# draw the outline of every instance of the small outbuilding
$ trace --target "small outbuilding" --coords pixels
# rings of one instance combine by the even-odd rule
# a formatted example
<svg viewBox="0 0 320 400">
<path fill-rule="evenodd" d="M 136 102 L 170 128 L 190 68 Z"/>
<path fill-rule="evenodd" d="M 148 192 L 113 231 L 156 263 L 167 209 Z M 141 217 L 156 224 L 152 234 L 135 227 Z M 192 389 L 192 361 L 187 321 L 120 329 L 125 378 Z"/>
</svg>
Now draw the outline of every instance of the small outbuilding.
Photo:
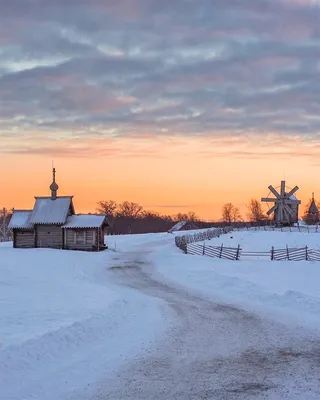
<svg viewBox="0 0 320 400">
<path fill-rule="evenodd" d="M 195 230 L 199 229 L 196 224 L 191 221 L 178 221 L 173 227 L 168 230 L 168 233 L 171 233 L 179 231 L 190 230 Z"/>
<path fill-rule="evenodd" d="M 75 215 L 75 211 L 73 203 L 73 196 L 58 196 L 57 193 L 59 187 L 55 181 L 55 169 L 53 169 L 53 181 L 50 187 L 51 193 L 51 197 L 35 197 L 35 202 L 33 210 L 14 210 L 12 217 L 9 224 L 9 228 L 13 230 L 13 246 L 16 248 L 49 248 L 83 250 L 98 251 L 105 249 L 104 237 L 105 231 L 109 224 L 105 215 L 97 215 L 87 214 Z"/>
<path fill-rule="evenodd" d="M 73 215 L 68 217 L 66 223 L 62 227 L 64 234 L 64 249 L 85 250 L 96 250 L 98 251 L 105 247 L 104 238 L 106 230 L 109 225 L 105 215 L 92 215 Z"/>
</svg>

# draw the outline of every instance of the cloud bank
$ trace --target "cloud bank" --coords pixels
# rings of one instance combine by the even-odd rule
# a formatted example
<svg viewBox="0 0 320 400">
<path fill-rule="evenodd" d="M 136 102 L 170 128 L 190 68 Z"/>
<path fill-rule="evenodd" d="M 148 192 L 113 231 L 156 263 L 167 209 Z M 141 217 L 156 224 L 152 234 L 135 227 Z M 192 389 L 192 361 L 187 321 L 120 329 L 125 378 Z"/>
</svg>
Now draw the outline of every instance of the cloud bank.
<svg viewBox="0 0 320 400">
<path fill-rule="evenodd" d="M 82 1 L 76 0 L 0 0 L 0 136 L 2 152 L 58 152 L 65 142 L 75 143 L 73 152 L 77 152 L 77 140 L 82 142 L 81 151 L 90 150 L 90 140 L 99 141 L 114 139 L 168 137 L 226 137 L 231 138 L 274 137 L 293 138 L 312 143 L 320 138 L 320 8 L 317 1 L 261 0 L 161 0 L 118 0 L 114 2 L 101 0 Z M 70 148 L 60 150 L 66 155 L 73 154 Z"/>
</svg>

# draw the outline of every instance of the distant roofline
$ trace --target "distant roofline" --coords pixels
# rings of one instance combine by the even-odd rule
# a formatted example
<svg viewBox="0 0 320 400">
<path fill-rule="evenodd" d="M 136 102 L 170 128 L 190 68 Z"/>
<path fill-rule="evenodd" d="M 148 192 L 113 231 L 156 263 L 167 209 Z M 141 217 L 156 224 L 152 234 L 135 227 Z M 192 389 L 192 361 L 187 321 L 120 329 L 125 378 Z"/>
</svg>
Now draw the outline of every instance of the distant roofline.
<svg viewBox="0 0 320 400">
<path fill-rule="evenodd" d="M 50 196 L 34 196 L 35 199 L 52 199 L 52 197 Z M 73 196 L 57 196 L 56 199 L 63 198 L 71 198 L 71 199 L 75 196 L 71 195 Z"/>
<path fill-rule="evenodd" d="M 31 212 L 34 210 L 30 209 L 32 210 L 20 209 L 14 209 L 13 212 Z"/>
</svg>

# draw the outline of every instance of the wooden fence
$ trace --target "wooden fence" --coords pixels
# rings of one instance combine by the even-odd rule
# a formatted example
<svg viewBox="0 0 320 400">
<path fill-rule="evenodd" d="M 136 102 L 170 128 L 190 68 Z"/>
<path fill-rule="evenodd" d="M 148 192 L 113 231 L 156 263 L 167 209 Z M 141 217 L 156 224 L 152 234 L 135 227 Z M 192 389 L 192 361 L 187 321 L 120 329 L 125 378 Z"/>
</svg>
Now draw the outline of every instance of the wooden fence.
<svg viewBox="0 0 320 400">
<path fill-rule="evenodd" d="M 203 241 L 209 240 L 215 237 L 219 237 L 222 234 L 226 234 L 233 230 L 230 226 L 225 228 L 219 228 L 209 229 L 205 231 L 201 231 L 193 234 L 188 234 L 180 236 L 176 236 L 175 238 L 175 242 L 176 246 L 182 250 L 186 253 L 187 253 L 187 246 L 188 244 Z"/>
<path fill-rule="evenodd" d="M 213 246 L 202 243 L 187 243 L 187 254 L 207 256 L 231 260 L 238 260 L 242 258 L 251 258 L 268 259 L 278 261 L 282 261 L 286 260 L 293 261 L 320 261 L 320 250 L 311 249 L 306 246 L 301 248 L 289 248 L 288 246 L 284 249 L 275 249 L 273 246 L 270 251 L 243 251 L 238 244 L 236 248 L 220 246 Z"/>
<path fill-rule="evenodd" d="M 2 208 L 1 210 L 0 208 L 0 242 L 3 242 L 12 240 L 12 231 L 8 227 L 12 214 L 12 210 L 7 210 L 6 208 Z"/>
<path fill-rule="evenodd" d="M 299 226 L 286 226 L 282 227 L 270 226 L 248 226 L 244 227 L 244 226 L 240 227 L 234 226 L 231 228 L 235 231 L 271 231 L 292 232 L 296 232 L 315 233 L 320 232 L 320 228 L 319 225 L 303 225 Z"/>
<path fill-rule="evenodd" d="M 232 260 L 238 260 L 240 256 L 240 252 L 241 250 L 239 245 L 238 248 L 224 247 L 223 245 L 219 246 L 211 246 L 203 244 L 197 243 L 188 243 L 187 246 L 187 254 L 200 255 L 220 258 Z"/>
</svg>

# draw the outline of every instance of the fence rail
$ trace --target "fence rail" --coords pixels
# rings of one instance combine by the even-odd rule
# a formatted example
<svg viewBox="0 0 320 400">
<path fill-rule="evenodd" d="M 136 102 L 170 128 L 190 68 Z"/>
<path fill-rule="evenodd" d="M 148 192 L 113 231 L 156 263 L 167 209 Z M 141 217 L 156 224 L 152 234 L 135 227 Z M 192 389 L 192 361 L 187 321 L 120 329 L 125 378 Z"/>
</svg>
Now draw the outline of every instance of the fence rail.
<svg viewBox="0 0 320 400">
<path fill-rule="evenodd" d="M 192 234 L 188 234 L 180 236 L 176 236 L 175 238 L 175 242 L 176 246 L 182 250 L 186 253 L 187 253 L 187 244 L 203 241 L 209 240 L 215 237 L 219 237 L 222 234 L 226 234 L 233 230 L 230 226 L 225 228 L 219 228 L 209 229 L 203 232 L 203 231 Z"/>
<path fill-rule="evenodd" d="M 315 249 L 311 249 L 306 246 L 301 248 L 291 248 L 287 247 L 283 249 L 276 249 L 273 247 L 268 251 L 243 251 L 238 244 L 237 248 L 224 247 L 223 245 L 217 246 L 206 245 L 205 243 L 188 243 L 186 254 L 207 256 L 217 258 L 232 260 L 237 260 L 250 257 L 255 258 L 264 258 L 276 261 L 320 261 L 320 250 Z"/>
<path fill-rule="evenodd" d="M 278 227 L 265 225 L 267 226 L 244 226 L 240 227 L 234 226 L 231 228 L 235 231 L 272 231 L 291 232 L 296 232 L 315 233 L 320 232 L 320 226 L 318 225 L 314 225 L 290 226 Z"/>
<path fill-rule="evenodd" d="M 283 249 L 276 249 L 273 247 L 268 251 L 249 251 L 241 249 L 239 244 L 236 248 L 222 246 L 213 246 L 204 243 L 215 237 L 234 231 L 258 230 L 271 231 L 308 232 L 309 233 L 320 232 L 319 225 L 313 226 L 278 227 L 269 226 L 247 227 L 228 227 L 209 229 L 204 232 L 198 232 L 194 234 L 188 234 L 181 236 L 175 236 L 175 245 L 187 254 L 200 255 L 219 258 L 233 260 L 238 260 L 241 258 L 264 258 L 276 261 L 286 260 L 293 261 L 320 261 L 320 250 L 316 249 L 311 249 L 307 246 L 298 248 L 287 247 Z"/>
</svg>

